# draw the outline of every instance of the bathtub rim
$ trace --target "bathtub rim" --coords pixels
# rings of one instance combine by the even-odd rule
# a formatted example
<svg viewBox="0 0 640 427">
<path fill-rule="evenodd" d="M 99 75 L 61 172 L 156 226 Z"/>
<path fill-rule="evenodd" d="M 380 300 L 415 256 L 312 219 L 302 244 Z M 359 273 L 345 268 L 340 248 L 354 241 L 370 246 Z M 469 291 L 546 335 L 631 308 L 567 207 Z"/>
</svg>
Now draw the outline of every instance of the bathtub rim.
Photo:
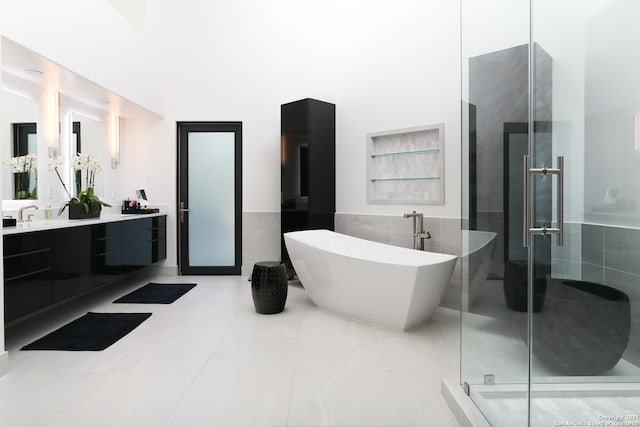
<svg viewBox="0 0 640 427">
<path fill-rule="evenodd" d="M 283 233 L 285 240 L 285 244 L 287 238 L 293 239 L 300 243 L 305 244 L 315 249 L 320 251 L 337 255 L 347 258 L 357 260 L 368 261 L 388 265 L 413 267 L 415 268 L 428 265 L 433 265 L 446 263 L 459 258 L 457 255 L 445 253 L 426 251 L 422 251 L 369 240 L 345 234 L 326 229 L 313 229 L 311 230 L 302 230 Z M 357 256 L 353 254 L 340 251 L 333 251 L 327 248 L 312 244 L 310 242 L 295 238 L 295 236 L 303 234 L 309 234 L 309 232 L 324 232 L 339 235 L 348 240 L 351 239 L 363 242 L 374 247 L 384 247 L 385 250 L 390 250 L 396 252 L 405 252 L 414 256 L 418 254 L 424 254 L 425 256 L 435 258 L 427 262 L 418 263 L 416 262 L 393 262 L 388 260 L 374 259 L 364 256 Z"/>
</svg>

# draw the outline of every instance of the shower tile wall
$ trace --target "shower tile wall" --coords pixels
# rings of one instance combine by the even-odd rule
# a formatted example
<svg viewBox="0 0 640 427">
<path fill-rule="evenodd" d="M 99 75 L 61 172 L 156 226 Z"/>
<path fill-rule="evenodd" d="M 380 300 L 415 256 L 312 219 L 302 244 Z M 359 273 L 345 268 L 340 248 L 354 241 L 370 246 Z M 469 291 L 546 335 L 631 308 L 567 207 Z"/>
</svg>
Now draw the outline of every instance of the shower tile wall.
<svg viewBox="0 0 640 427">
<path fill-rule="evenodd" d="M 552 256 L 552 277 L 559 278 L 577 280 L 584 279 L 584 271 L 582 268 L 583 257 L 582 240 L 582 228 L 583 224 L 564 222 L 564 242 L 563 246 L 556 246 L 556 237 L 552 238 L 551 250 Z"/>
<path fill-rule="evenodd" d="M 399 215 L 372 215 L 337 213 L 335 217 L 335 231 L 341 233 L 369 240 L 392 245 L 409 248 L 413 248 L 413 219 L 406 219 Z M 429 231 L 432 238 L 425 241 L 425 250 L 435 252 L 454 254 L 460 256 L 461 252 L 461 219 L 451 218 L 425 217 L 423 222 L 425 231 Z M 459 263 L 457 263 L 449 285 L 442 300 L 441 306 L 449 308 L 459 309 L 460 303 L 461 276 Z"/>
<path fill-rule="evenodd" d="M 242 274 L 247 275 L 251 274 L 254 264 L 259 261 L 279 261 L 281 256 L 280 238 L 280 212 L 243 212 L 242 243 L 243 247 L 242 262 Z"/>
<path fill-rule="evenodd" d="M 631 303 L 631 315 L 632 319 L 630 339 L 623 358 L 640 367 L 640 230 L 627 228 L 582 224 L 582 280 L 597 282 L 619 289 L 627 294 Z"/>
</svg>

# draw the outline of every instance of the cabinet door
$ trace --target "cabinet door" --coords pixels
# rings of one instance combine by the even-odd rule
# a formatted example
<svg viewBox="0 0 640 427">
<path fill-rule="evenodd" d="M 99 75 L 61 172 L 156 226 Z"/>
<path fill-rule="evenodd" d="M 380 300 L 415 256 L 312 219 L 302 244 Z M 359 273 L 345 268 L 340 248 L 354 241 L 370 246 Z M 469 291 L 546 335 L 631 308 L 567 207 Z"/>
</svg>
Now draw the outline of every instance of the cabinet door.
<svg viewBox="0 0 640 427">
<path fill-rule="evenodd" d="M 126 270 L 132 270 L 152 264 L 152 233 L 153 225 L 152 218 L 140 218 L 142 219 L 131 220 L 122 222 L 122 263 Z"/>
<path fill-rule="evenodd" d="M 92 226 L 80 226 L 61 229 L 52 231 L 53 235 L 53 265 L 51 277 L 52 281 L 52 297 L 54 303 L 67 299 L 92 288 L 98 285 L 92 275 Z"/>
<path fill-rule="evenodd" d="M 113 275 L 118 275 L 123 273 L 122 264 L 122 224 L 118 222 L 99 224 L 93 226 L 93 273 L 95 280 L 101 283 L 105 283 L 113 279 Z"/>
<path fill-rule="evenodd" d="M 152 262 L 154 263 L 166 259 L 166 217 L 162 216 L 162 217 L 153 217 L 152 236 Z"/>
<path fill-rule="evenodd" d="M 43 308 L 51 304 L 52 297 L 51 292 L 51 281 L 50 277 L 52 265 L 51 232 L 38 232 L 4 236 L 4 278 L 5 322 L 9 322 L 25 315 Z"/>
</svg>

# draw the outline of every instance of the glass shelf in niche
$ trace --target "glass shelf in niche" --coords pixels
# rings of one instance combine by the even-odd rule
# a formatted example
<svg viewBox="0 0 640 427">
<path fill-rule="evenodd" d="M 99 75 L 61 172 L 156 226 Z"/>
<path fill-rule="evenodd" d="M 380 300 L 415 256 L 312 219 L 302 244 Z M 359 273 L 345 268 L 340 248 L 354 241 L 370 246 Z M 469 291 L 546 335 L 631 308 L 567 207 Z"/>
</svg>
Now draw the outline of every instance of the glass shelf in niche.
<svg viewBox="0 0 640 427">
<path fill-rule="evenodd" d="M 369 181 L 375 182 L 386 181 L 406 181 L 427 180 L 438 180 L 441 178 L 439 177 L 415 177 L 413 178 L 374 178 Z"/>
<path fill-rule="evenodd" d="M 398 155 L 415 154 L 421 154 L 436 153 L 440 151 L 440 149 L 430 149 L 426 150 L 406 151 L 397 152 L 383 153 L 371 154 L 371 157 L 374 158 L 381 157 Z"/>
</svg>

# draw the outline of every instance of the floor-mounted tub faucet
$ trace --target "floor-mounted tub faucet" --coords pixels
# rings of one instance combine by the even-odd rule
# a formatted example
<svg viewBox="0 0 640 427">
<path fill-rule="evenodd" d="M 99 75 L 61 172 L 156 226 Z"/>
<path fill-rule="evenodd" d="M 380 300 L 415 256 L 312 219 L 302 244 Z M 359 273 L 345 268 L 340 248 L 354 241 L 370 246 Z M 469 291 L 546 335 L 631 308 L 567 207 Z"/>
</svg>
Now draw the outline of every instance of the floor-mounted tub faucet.
<svg viewBox="0 0 640 427">
<path fill-rule="evenodd" d="M 424 250 L 424 240 L 432 238 L 428 231 L 424 231 L 423 226 L 423 213 L 419 213 L 415 211 L 411 213 L 407 213 L 403 214 L 403 218 L 413 218 L 413 234 L 414 240 L 413 245 L 413 249 L 420 250 Z"/>
</svg>

